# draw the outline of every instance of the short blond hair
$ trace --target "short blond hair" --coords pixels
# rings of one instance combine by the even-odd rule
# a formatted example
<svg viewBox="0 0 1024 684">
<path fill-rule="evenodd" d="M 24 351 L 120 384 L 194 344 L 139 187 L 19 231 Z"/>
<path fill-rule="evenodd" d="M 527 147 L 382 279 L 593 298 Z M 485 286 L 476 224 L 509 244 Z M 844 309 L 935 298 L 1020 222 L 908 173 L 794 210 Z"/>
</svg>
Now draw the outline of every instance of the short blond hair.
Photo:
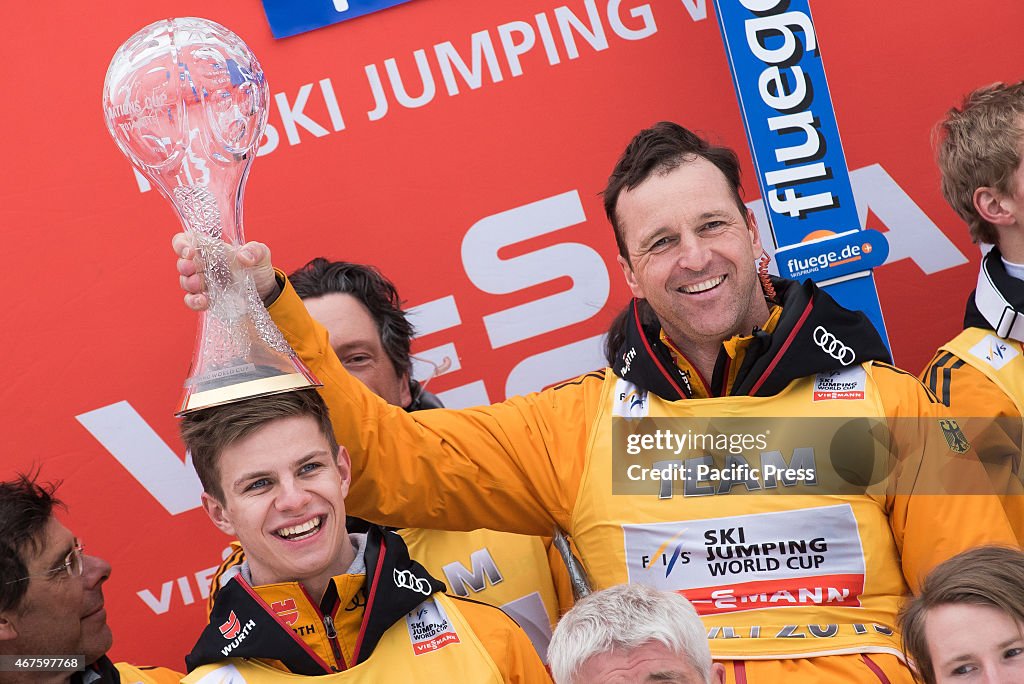
<svg viewBox="0 0 1024 684">
<path fill-rule="evenodd" d="M 937 159 L 942 176 L 941 186 L 943 195 L 952 208 L 967 222 L 973 242 L 998 244 L 998 235 L 994 226 L 979 215 L 974 205 L 974 193 L 978 187 L 991 187 L 1006 195 L 1015 192 L 1013 177 L 1021 161 L 1022 118 L 1024 114 L 1024 81 L 1009 85 L 999 82 L 978 89 L 967 95 L 960 106 L 951 109 L 935 129 L 938 138 Z"/>
</svg>

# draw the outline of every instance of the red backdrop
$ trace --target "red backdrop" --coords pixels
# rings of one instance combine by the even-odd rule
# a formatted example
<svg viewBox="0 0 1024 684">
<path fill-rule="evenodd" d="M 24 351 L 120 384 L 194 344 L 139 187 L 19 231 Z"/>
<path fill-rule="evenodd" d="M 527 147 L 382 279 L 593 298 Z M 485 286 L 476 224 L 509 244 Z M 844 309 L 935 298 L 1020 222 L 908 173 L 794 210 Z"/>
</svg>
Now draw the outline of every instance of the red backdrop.
<svg viewBox="0 0 1024 684">
<path fill-rule="evenodd" d="M 71 528 L 115 567 L 106 592 L 116 658 L 178 667 L 201 626 L 205 569 L 215 566 L 227 541 L 201 512 L 172 416 L 192 350 L 196 318 L 181 305 L 168 239 L 179 228 L 168 203 L 154 191 L 145 192 L 104 129 L 99 99 L 104 75 L 114 49 L 144 24 L 168 16 L 199 15 L 221 22 L 243 37 L 261 59 L 274 97 L 267 151 L 255 162 L 246 195 L 246 236 L 272 244 L 278 265 L 291 270 L 315 255 L 374 263 L 394 280 L 410 306 L 429 304 L 417 320 L 426 333 L 415 348 L 457 359 L 457 368 L 430 383 L 453 404 L 501 399 L 509 392 L 537 388 L 598 363 L 597 337 L 627 298 L 598 194 L 619 152 L 635 131 L 663 118 L 679 121 L 740 149 L 748 176 L 751 166 L 713 8 L 702 0 L 521 0 L 513 3 L 422 0 L 277 42 L 257 0 L 157 0 L 136 4 L 97 0 L 91 3 L 23 3 L 5 9 L 0 130 L 4 130 L 0 213 L 5 245 L 4 452 L 0 478 L 41 464 L 45 478 L 61 479 Z M 814 3 L 812 7 L 854 185 L 866 225 L 889 232 L 893 255 L 876 274 L 897 362 L 915 373 L 957 328 L 977 270 L 977 251 L 940 195 L 930 142 L 931 126 L 963 93 L 983 83 L 1021 78 L 1023 4 L 998 1 L 907 0 L 899 3 Z M 414 99 L 425 91 L 414 58 L 420 49 L 434 83 L 434 96 L 416 108 L 399 105 L 388 86 L 390 110 L 378 119 L 366 69 L 386 77 L 389 59 Z M 438 59 L 449 47 L 471 67 L 474 35 L 480 48 L 494 45 L 493 71 L 480 65 L 478 85 L 454 73 L 448 84 Z M 514 44 L 533 32 L 536 44 L 513 63 L 499 37 L 508 31 Z M 573 15 L 593 36 L 573 32 L 575 51 L 559 30 Z M 539 24 L 552 28 L 551 45 L 545 46 Z M 747 199 L 758 199 L 752 178 Z"/>
</svg>

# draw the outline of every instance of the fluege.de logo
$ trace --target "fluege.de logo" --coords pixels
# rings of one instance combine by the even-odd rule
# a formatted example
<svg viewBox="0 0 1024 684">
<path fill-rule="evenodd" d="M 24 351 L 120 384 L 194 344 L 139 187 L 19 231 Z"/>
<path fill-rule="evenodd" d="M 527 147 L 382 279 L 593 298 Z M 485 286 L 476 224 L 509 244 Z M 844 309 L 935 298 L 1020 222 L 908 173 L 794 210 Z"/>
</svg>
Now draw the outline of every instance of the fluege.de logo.
<svg viewBox="0 0 1024 684">
<path fill-rule="evenodd" d="M 874 229 L 864 229 L 836 233 L 826 230 L 813 231 L 800 242 L 778 249 L 775 256 L 782 278 L 798 279 L 809 277 L 818 282 L 824 282 L 868 272 L 884 263 L 889 255 L 889 246 L 885 235 Z"/>
<path fill-rule="evenodd" d="M 818 273 L 823 270 L 848 264 L 861 260 L 863 256 L 871 253 L 874 249 L 868 241 L 861 244 L 847 245 L 838 251 L 832 250 L 805 257 L 793 257 L 786 260 L 786 268 L 792 277 L 810 276 Z"/>
</svg>

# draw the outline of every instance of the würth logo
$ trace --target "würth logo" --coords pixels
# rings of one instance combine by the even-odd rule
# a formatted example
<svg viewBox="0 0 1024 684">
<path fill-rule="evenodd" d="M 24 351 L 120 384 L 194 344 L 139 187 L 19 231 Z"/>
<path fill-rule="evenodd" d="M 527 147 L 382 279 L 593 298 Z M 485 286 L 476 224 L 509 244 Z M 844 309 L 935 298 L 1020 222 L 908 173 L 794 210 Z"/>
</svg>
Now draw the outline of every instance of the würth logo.
<svg viewBox="0 0 1024 684">
<path fill-rule="evenodd" d="M 231 640 L 238 636 L 238 635 L 241 630 L 241 625 L 234 611 L 231 611 L 228 620 L 219 627 L 220 632 L 225 639 Z"/>
</svg>

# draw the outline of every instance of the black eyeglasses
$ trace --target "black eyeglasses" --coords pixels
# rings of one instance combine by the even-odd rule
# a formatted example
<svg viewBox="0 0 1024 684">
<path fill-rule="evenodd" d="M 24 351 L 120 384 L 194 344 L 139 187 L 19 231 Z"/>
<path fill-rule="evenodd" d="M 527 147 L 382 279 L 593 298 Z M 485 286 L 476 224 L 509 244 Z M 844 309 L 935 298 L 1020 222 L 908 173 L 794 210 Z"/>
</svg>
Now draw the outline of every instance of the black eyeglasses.
<svg viewBox="0 0 1024 684">
<path fill-rule="evenodd" d="M 18 582 L 30 580 L 34 578 L 45 579 L 49 579 L 64 571 L 70 577 L 78 577 L 82 575 L 84 570 L 84 562 L 83 557 L 84 545 L 76 538 L 74 547 L 67 555 L 61 565 L 39 575 L 33 575 L 9 581 L 5 584 L 13 584 Z"/>
</svg>

